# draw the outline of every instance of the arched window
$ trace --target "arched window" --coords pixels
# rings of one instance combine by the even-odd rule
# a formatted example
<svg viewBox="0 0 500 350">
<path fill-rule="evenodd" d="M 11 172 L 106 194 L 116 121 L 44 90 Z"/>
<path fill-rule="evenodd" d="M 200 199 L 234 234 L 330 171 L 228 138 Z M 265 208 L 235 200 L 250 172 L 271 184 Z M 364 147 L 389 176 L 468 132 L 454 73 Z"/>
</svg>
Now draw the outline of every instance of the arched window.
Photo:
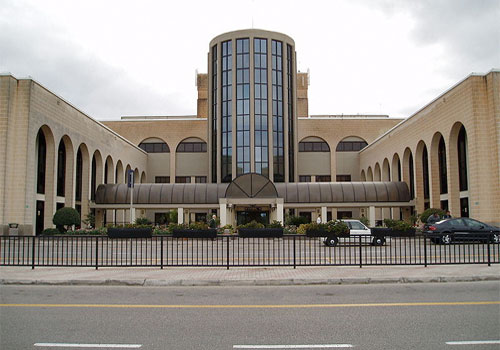
<svg viewBox="0 0 500 350">
<path fill-rule="evenodd" d="M 96 185 L 97 177 L 97 166 L 95 154 L 92 158 L 91 177 L 91 200 L 94 200 L 95 198 Z"/>
<path fill-rule="evenodd" d="M 439 142 L 438 151 L 439 176 L 440 180 L 440 194 L 444 194 L 448 193 L 447 178 L 447 169 L 446 152 L 446 148 L 445 144 L 444 139 L 445 138 L 441 137 Z"/>
<path fill-rule="evenodd" d="M 422 169 L 423 181 L 424 199 L 429 199 L 429 176 L 428 159 L 428 155 L 427 148 L 424 144 L 424 146 L 422 154 Z"/>
<path fill-rule="evenodd" d="M 410 153 L 409 158 L 409 168 L 410 194 L 410 198 L 413 199 L 415 198 L 415 189 L 414 182 L 415 184 L 414 177 L 414 166 L 412 153 Z"/>
<path fill-rule="evenodd" d="M 459 133 L 458 138 L 457 146 L 458 150 L 458 155 L 459 177 L 459 183 L 460 191 L 464 191 L 468 190 L 467 164 L 467 137 L 465 128 L 462 126 Z"/>
<path fill-rule="evenodd" d="M 148 153 L 169 153 L 170 151 L 168 146 L 165 142 L 160 139 L 152 138 L 150 138 L 143 141 L 139 144 L 139 147 Z"/>
<path fill-rule="evenodd" d="M 307 141 L 303 141 L 299 143 L 299 152 L 330 152 L 329 144 L 325 142 L 325 141 L 318 138 L 307 138 Z"/>
<path fill-rule="evenodd" d="M 45 185 L 46 163 L 46 157 L 47 149 L 45 136 L 42 130 L 40 130 L 37 137 L 38 141 L 38 152 L 37 175 L 37 193 L 41 194 L 45 194 Z"/>
<path fill-rule="evenodd" d="M 59 144 L 58 151 L 58 157 L 57 180 L 57 196 L 65 196 L 65 187 L 66 165 L 66 148 L 63 140 L 61 140 Z"/>
<path fill-rule="evenodd" d="M 82 183 L 83 173 L 83 158 L 81 148 L 79 148 L 77 153 L 76 172 L 76 190 L 75 197 L 76 201 L 81 201 L 82 197 L 82 189 L 83 181 Z"/>
<path fill-rule="evenodd" d="M 342 141 L 337 145 L 336 150 L 338 152 L 356 152 L 361 150 L 365 147 L 367 146 L 367 142 L 363 140 L 359 139 L 360 140 L 348 140 L 346 139 Z"/>
</svg>

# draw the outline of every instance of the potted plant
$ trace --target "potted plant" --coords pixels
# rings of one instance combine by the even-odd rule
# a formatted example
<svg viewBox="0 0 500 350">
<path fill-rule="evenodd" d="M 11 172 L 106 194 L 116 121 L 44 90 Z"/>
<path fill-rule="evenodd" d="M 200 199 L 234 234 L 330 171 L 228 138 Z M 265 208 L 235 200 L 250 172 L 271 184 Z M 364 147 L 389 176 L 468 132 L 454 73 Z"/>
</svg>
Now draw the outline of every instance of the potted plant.
<svg viewBox="0 0 500 350">
<path fill-rule="evenodd" d="M 379 236 L 386 237 L 384 236 L 397 237 L 410 237 L 415 236 L 415 228 L 409 223 L 405 221 L 388 219 L 384 219 L 384 223 L 385 227 L 370 228 L 373 236 Z"/>
<path fill-rule="evenodd" d="M 209 228 L 208 224 L 204 222 L 196 222 L 188 225 L 184 224 L 180 225 L 176 224 L 170 224 L 169 227 L 170 232 L 172 232 L 174 238 L 211 238 L 213 239 L 217 237 L 217 229 L 213 228 Z"/>
</svg>

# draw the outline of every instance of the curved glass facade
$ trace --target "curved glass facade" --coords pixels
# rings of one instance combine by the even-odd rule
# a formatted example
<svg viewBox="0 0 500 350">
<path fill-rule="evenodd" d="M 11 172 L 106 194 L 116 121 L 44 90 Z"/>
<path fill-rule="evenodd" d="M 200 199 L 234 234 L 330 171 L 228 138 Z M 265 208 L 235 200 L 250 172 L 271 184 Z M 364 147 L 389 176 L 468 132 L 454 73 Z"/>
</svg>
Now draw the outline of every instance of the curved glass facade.
<svg viewBox="0 0 500 350">
<path fill-rule="evenodd" d="M 237 176 L 253 172 L 264 175 L 274 182 L 295 181 L 296 134 L 295 89 L 293 84 L 296 78 L 294 44 L 292 39 L 283 34 L 253 29 L 222 34 L 211 41 L 209 56 L 209 73 L 211 87 L 209 91 L 210 111 L 210 127 L 209 127 L 212 182 L 229 182 Z"/>
</svg>

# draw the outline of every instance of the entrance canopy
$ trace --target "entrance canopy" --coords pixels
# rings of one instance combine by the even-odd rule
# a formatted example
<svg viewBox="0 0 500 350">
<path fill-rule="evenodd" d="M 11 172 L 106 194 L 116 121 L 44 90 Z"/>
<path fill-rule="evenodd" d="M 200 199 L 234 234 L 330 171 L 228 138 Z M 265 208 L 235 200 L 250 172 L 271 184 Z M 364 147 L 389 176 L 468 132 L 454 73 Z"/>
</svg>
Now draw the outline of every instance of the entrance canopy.
<svg viewBox="0 0 500 350">
<path fill-rule="evenodd" d="M 405 182 L 341 182 L 319 183 L 278 183 L 274 184 L 267 178 L 259 174 L 250 173 L 242 175 L 236 178 L 229 184 L 134 184 L 133 204 L 145 208 L 149 206 L 156 208 L 160 206 L 171 207 L 180 206 L 184 207 L 195 206 L 212 207 L 217 208 L 222 201 L 227 202 L 233 200 L 254 202 L 258 200 L 266 201 L 274 199 L 282 199 L 285 206 L 290 207 L 297 205 L 302 206 L 307 204 L 350 205 L 356 205 L 371 203 L 377 206 L 399 205 L 404 204 L 408 205 L 411 200 L 409 189 Z M 104 184 L 97 187 L 94 208 L 117 208 L 123 205 L 130 205 L 131 189 L 125 184 Z"/>
</svg>

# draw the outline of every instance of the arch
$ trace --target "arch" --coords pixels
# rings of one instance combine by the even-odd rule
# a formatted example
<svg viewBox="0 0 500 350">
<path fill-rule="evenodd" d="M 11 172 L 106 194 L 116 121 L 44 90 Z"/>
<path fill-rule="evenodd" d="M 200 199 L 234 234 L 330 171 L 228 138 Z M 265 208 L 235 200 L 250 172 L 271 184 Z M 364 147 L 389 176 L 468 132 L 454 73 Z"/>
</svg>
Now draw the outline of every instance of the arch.
<svg viewBox="0 0 500 350">
<path fill-rule="evenodd" d="M 54 182 L 56 174 L 55 163 L 56 152 L 57 152 L 53 133 L 49 126 L 43 125 L 39 128 L 35 142 L 36 171 L 35 175 L 36 193 L 44 196 L 42 200 L 37 200 L 34 207 L 35 213 L 35 233 L 40 234 L 45 228 L 52 227 L 52 219 L 55 209 L 55 193 Z"/>
<path fill-rule="evenodd" d="M 128 184 L 129 180 L 128 174 L 131 169 L 132 171 L 130 164 L 127 164 L 124 175 L 125 177 L 125 183 Z"/>
<path fill-rule="evenodd" d="M 441 200 L 441 195 L 447 195 L 448 191 L 446 152 L 446 146 L 444 137 L 440 132 L 436 132 L 432 138 L 429 155 L 430 167 L 431 206 L 435 208 L 440 207 L 444 209 L 448 209 L 447 199 Z"/>
<path fill-rule="evenodd" d="M 331 148 L 327 141 L 320 137 L 314 136 L 303 137 L 299 144 L 298 152 L 330 152 Z"/>
<path fill-rule="evenodd" d="M 235 178 L 229 185 L 226 190 L 225 195 L 226 198 L 278 198 L 278 193 L 273 182 L 263 175 L 255 173 L 249 173 L 247 174 L 243 174 Z"/>
<path fill-rule="evenodd" d="M 90 161 L 90 154 L 88 148 L 83 142 L 78 148 L 76 160 L 76 168 L 75 191 L 75 208 L 80 214 L 81 218 L 82 218 L 89 213 L 88 199 L 90 198 L 89 194 L 90 188 L 89 183 L 91 162 Z"/>
<path fill-rule="evenodd" d="M 374 181 L 381 181 L 381 169 L 379 164 L 378 162 L 375 164 L 373 176 L 374 177 Z"/>
<path fill-rule="evenodd" d="M 188 137 L 179 142 L 176 148 L 176 153 L 203 153 L 207 152 L 207 143 L 203 140 L 199 138 L 195 137 Z"/>
<path fill-rule="evenodd" d="M 117 184 L 121 183 L 125 183 L 124 169 L 121 160 L 118 160 L 115 171 L 115 183 Z"/>
<path fill-rule="evenodd" d="M 370 182 L 373 181 L 373 173 L 371 167 L 369 166 L 367 171 L 367 175 L 366 180 Z"/>
<path fill-rule="evenodd" d="M 104 172 L 104 184 L 113 183 L 115 183 L 115 179 L 116 173 L 112 170 L 114 170 L 114 163 L 112 158 L 109 154 L 106 159 L 105 163 Z"/>
<path fill-rule="evenodd" d="M 134 184 L 136 184 L 140 182 L 139 173 L 139 172 L 138 168 L 135 168 L 134 171 Z"/>
<path fill-rule="evenodd" d="M 365 182 L 366 180 L 366 175 L 364 170 L 361 170 L 360 181 Z"/>
<path fill-rule="evenodd" d="M 412 152 L 409 147 L 407 147 L 404 152 L 403 157 L 403 181 L 407 183 L 410 190 L 410 198 L 413 199 L 415 198 L 415 192 L 414 169 L 414 161 Z"/>
<path fill-rule="evenodd" d="M 336 146 L 336 152 L 357 152 L 361 150 L 369 144 L 362 138 L 358 136 L 347 136 L 349 137 L 344 137 Z"/>
<path fill-rule="evenodd" d="M 416 205 L 417 212 L 423 212 L 426 208 L 430 207 L 429 199 L 430 197 L 429 170 L 429 160 L 427 148 L 426 143 L 421 139 L 417 144 L 414 161 L 415 165 L 415 195 L 417 200 Z"/>
<path fill-rule="evenodd" d="M 144 170 L 141 175 L 141 178 L 140 183 L 145 183 L 147 182 L 146 178 L 146 174 Z"/>
<path fill-rule="evenodd" d="M 402 181 L 402 173 L 400 157 L 399 157 L 398 153 L 395 153 L 392 158 L 392 164 L 391 168 L 392 170 L 391 177 L 392 181 Z"/>
<path fill-rule="evenodd" d="M 104 176 L 103 167 L 103 162 L 102 157 L 99 151 L 100 150 L 96 150 L 93 155 L 92 159 L 91 176 L 91 185 L 90 190 L 91 200 L 95 200 L 95 193 L 98 185 L 103 183 L 103 174 Z"/>
<path fill-rule="evenodd" d="M 382 172 L 381 177 L 382 181 L 389 181 L 391 180 L 391 176 L 389 160 L 386 157 L 383 162 L 381 172 Z"/>
<path fill-rule="evenodd" d="M 139 143 L 138 147 L 144 150 L 145 152 L 150 153 L 169 153 L 170 149 L 166 141 L 161 138 L 155 137 L 150 137 L 143 140 Z"/>
<path fill-rule="evenodd" d="M 448 186 L 450 211 L 451 210 L 453 216 L 469 216 L 469 199 L 468 192 L 469 188 L 468 159 L 468 147 L 467 132 L 464 125 L 459 122 L 457 122 L 452 126 L 449 138 L 447 154 L 448 156 Z"/>
</svg>

